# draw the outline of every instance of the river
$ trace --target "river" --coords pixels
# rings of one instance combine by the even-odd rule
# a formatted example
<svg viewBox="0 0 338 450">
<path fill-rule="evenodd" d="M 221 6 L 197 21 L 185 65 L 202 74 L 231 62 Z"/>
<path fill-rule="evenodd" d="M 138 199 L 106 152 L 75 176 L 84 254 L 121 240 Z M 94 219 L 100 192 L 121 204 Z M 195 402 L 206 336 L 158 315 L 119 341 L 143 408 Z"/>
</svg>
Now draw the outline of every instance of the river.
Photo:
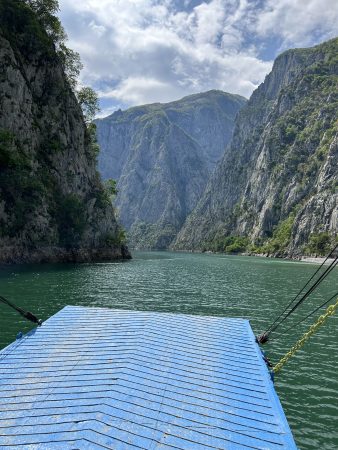
<svg viewBox="0 0 338 450">
<path fill-rule="evenodd" d="M 134 260 L 116 263 L 26 265 L 0 268 L 0 293 L 20 306 L 33 312 L 44 320 L 66 305 L 78 305 L 180 313 L 189 314 L 241 317 L 250 319 L 254 332 L 259 333 L 272 321 L 316 269 L 316 265 L 292 261 L 252 257 L 164 252 L 134 252 Z M 276 388 L 300 450 L 333 450 L 338 448 L 338 315 L 329 320 L 303 349 L 296 355 L 276 378 Z M 13 341 L 18 331 L 27 331 L 32 327 L 16 313 L 0 303 L 0 349 Z M 337 290 L 337 273 L 335 269 L 317 292 L 298 310 L 293 319 L 280 330 L 285 330 L 317 305 L 321 303 Z M 312 323 L 311 319 L 265 346 L 271 361 L 276 362 L 308 327 Z"/>
</svg>

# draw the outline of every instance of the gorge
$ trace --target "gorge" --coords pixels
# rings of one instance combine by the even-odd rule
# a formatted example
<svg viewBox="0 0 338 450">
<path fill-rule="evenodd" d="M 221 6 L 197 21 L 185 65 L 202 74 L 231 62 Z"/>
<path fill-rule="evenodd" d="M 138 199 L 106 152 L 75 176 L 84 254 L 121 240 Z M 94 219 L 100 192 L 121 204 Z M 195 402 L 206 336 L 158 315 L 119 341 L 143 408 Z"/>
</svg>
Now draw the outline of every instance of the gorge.
<svg viewBox="0 0 338 450">
<path fill-rule="evenodd" d="M 236 115 L 246 101 L 243 97 L 218 91 L 208 92 L 189 96 L 177 101 L 165 104 L 152 104 L 131 108 L 125 111 L 118 111 L 103 119 L 96 120 L 98 142 L 100 146 L 99 169 L 104 179 L 111 178 L 116 179 L 118 192 L 115 203 L 119 213 L 119 219 L 128 232 L 128 243 L 134 248 L 166 248 L 170 245 L 183 224 L 186 218 L 196 205 L 202 194 L 212 172 L 224 153 L 224 149 L 231 138 Z"/>
<path fill-rule="evenodd" d="M 248 103 L 241 97 L 216 91 L 193 95 L 172 103 L 147 105 L 116 112 L 110 116 L 96 121 L 100 146 L 99 169 L 103 177 L 117 179 L 118 192 L 116 202 L 121 222 L 127 229 L 131 247 L 182 250 L 240 252 L 297 258 L 304 254 L 324 255 L 334 243 L 337 235 L 338 193 L 338 139 L 337 135 L 338 77 L 338 40 L 334 39 L 312 48 L 289 50 L 280 55 L 265 80 L 253 93 Z"/>
</svg>

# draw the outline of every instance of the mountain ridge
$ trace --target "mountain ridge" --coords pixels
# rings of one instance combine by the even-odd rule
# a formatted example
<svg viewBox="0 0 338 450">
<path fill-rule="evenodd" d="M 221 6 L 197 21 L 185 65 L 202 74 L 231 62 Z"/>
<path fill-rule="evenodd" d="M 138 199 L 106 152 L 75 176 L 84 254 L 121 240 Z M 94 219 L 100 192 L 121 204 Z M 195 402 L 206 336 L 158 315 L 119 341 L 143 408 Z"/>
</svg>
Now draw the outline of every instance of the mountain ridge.
<svg viewBox="0 0 338 450">
<path fill-rule="evenodd" d="M 176 249 L 209 249 L 225 251 L 230 237 L 247 238 L 247 242 L 239 245 L 237 250 L 293 257 L 297 257 L 304 252 L 316 254 L 316 242 L 324 241 L 322 250 L 318 249 L 324 253 L 337 236 L 337 194 L 334 185 L 337 181 L 337 85 L 337 70 L 338 38 L 311 48 L 289 50 L 277 58 L 271 72 L 254 92 L 248 102 L 238 114 L 232 140 L 227 151 L 208 184 L 200 202 L 187 220 L 172 247 Z"/>
<path fill-rule="evenodd" d="M 131 246 L 141 248 L 166 248 L 174 238 L 188 214 L 195 205 L 204 188 L 208 178 L 219 160 L 231 136 L 235 116 L 246 100 L 242 97 L 214 90 L 204 93 L 194 94 L 169 103 L 144 105 L 116 112 L 104 119 L 96 120 L 100 148 L 99 167 L 102 177 L 118 179 L 117 188 L 119 192 L 116 199 L 116 205 L 119 210 L 121 222 L 127 229 Z"/>
</svg>

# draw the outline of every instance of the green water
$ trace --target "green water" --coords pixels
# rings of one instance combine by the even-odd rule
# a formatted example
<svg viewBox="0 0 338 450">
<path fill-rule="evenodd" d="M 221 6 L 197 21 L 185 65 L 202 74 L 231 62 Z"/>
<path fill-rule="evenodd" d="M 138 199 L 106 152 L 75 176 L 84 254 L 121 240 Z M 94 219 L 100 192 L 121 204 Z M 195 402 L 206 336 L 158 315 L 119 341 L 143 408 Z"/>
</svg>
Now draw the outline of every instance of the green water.
<svg viewBox="0 0 338 450">
<path fill-rule="evenodd" d="M 262 258 L 158 252 L 135 252 L 131 262 L 72 265 L 35 265 L 0 269 L 0 293 L 44 319 L 55 313 L 67 304 L 145 310 L 164 311 L 205 315 L 216 315 L 249 318 L 255 333 L 262 331 L 317 267 L 303 263 Z M 288 365 L 276 380 L 276 387 L 300 450 L 314 449 L 338 450 L 338 382 L 337 378 L 338 356 L 338 317 L 333 317 L 316 335 L 312 340 Z M 13 341 L 19 330 L 26 331 L 31 327 L 14 312 L 0 304 L 0 348 Z M 267 347 L 271 359 L 276 362 L 307 327 L 309 322 L 302 327 L 298 327 L 293 333 L 271 343 Z M 337 271 L 332 273 L 320 290 L 298 313 L 302 316 L 311 309 L 311 305 L 318 304 L 333 294 L 338 284 Z"/>
</svg>

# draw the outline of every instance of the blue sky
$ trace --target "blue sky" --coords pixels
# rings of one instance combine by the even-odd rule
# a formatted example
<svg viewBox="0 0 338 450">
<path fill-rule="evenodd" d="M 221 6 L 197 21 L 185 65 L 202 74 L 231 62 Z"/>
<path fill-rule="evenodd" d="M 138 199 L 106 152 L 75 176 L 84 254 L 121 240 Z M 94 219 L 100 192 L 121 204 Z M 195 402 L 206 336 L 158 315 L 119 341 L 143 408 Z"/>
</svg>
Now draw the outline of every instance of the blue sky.
<svg viewBox="0 0 338 450">
<path fill-rule="evenodd" d="M 288 48 L 312 46 L 338 35 L 338 0 L 160 0 L 60 0 L 60 17 L 69 37 L 69 46 L 80 53 L 84 66 L 81 76 L 81 83 L 92 87 L 99 92 L 102 111 L 100 115 L 105 116 L 119 108 L 155 102 L 166 102 L 178 99 L 186 95 L 213 89 L 219 89 L 249 97 L 271 69 L 273 61 L 278 54 Z"/>
</svg>

